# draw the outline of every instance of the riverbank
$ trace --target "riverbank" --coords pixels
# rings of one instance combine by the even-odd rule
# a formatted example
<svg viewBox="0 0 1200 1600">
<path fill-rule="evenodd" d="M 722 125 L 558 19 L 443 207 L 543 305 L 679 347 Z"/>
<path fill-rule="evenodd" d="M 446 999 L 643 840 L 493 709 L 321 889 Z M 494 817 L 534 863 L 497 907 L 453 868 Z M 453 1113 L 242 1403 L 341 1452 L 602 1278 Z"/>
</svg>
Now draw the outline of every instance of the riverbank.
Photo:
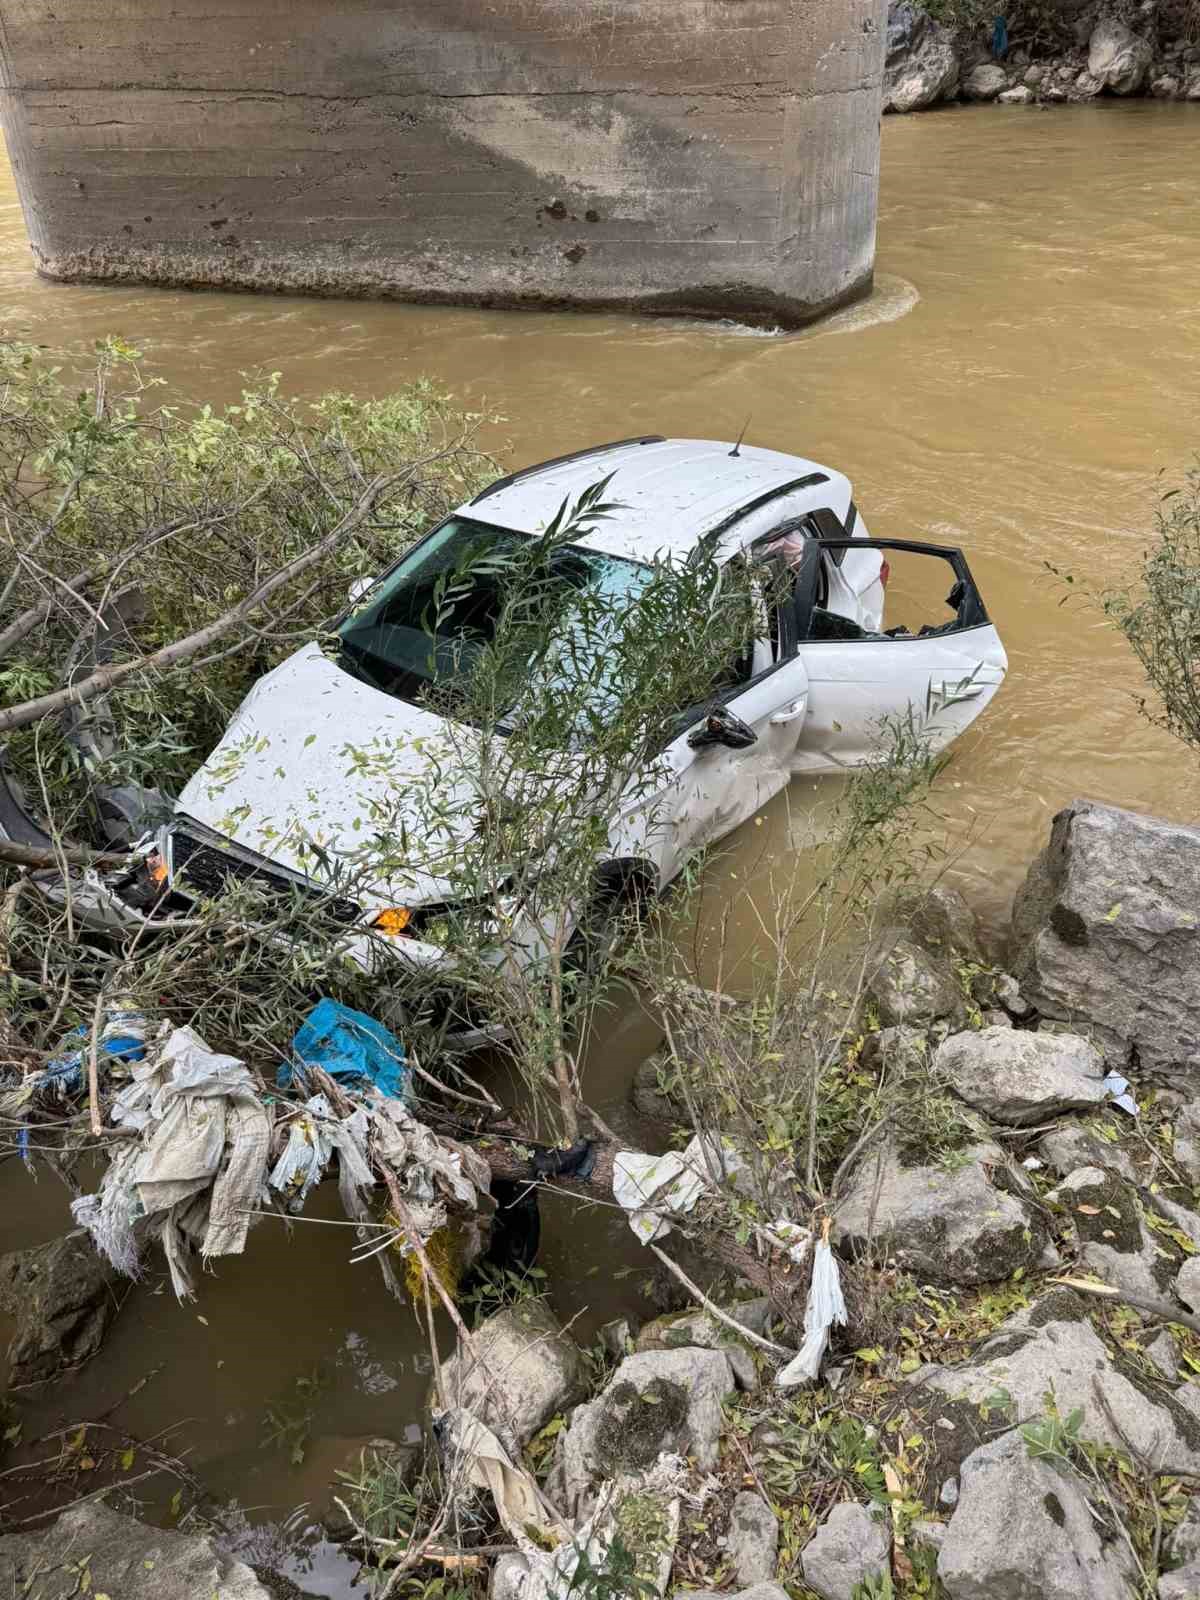
<svg viewBox="0 0 1200 1600">
<path fill-rule="evenodd" d="M 1064 13 L 1056 26 L 1030 32 L 1023 43 L 1010 43 L 1006 26 L 951 26 L 938 20 L 916 0 L 897 0 L 889 8 L 883 110 L 906 113 L 955 102 L 1027 106 L 1091 103 L 1103 97 L 1144 97 L 1200 103 L 1200 41 L 1193 26 L 1178 32 L 1183 19 L 1160 14 L 1156 0 L 1141 5 L 1085 4 L 1068 20 Z"/>
<path fill-rule="evenodd" d="M 820 1124 L 843 1152 L 822 1209 L 813 1215 L 790 1147 L 743 1149 L 740 1131 L 726 1135 L 722 1175 L 703 1173 L 685 1215 L 665 1190 L 651 1208 L 683 1273 L 641 1249 L 654 1296 L 643 1310 L 611 1315 L 589 1342 L 551 1310 L 548 1279 L 515 1274 L 454 1345 L 442 1327 L 423 1407 L 434 1421 L 423 1450 L 412 1439 L 344 1438 L 309 1473 L 310 1501 L 299 1521 L 255 1534 L 172 1448 L 124 1433 L 118 1418 L 21 1441 L 22 1395 L 8 1415 L 11 1494 L 26 1495 L 39 1473 L 80 1504 L 46 1529 L 0 1537 L 0 1574 L 19 1588 L 36 1569 L 43 1600 L 77 1592 L 80 1559 L 93 1589 L 182 1600 L 208 1583 L 219 1596 L 379 1592 L 401 1559 L 415 1583 L 456 1583 L 458 1600 L 553 1600 L 582 1571 L 597 1597 L 742 1595 L 743 1600 L 864 1600 L 864 1596 L 1057 1599 L 1067 1570 L 1084 1600 L 1182 1600 L 1200 1582 L 1200 1120 L 1193 1099 L 1200 1053 L 1200 831 L 1080 800 L 1057 817 L 1044 851 L 1030 867 L 1003 950 L 988 946 L 963 898 L 942 885 L 908 906 L 906 922 L 879 933 L 865 979 L 862 1031 L 824 1105 Z M 663 1146 L 695 1133 L 695 1107 L 710 1070 L 688 1049 L 648 1057 L 631 1091 L 645 1127 L 658 1123 Z M 713 1259 L 731 1204 L 752 1238 L 775 1210 L 800 1221 L 785 1250 L 768 1243 L 740 1285 Z M 5 1262 L 5 1279 L 42 1292 L 33 1321 L 53 1336 L 63 1311 L 87 1308 L 77 1270 Z M 600 1139 L 591 1175 L 547 1185 L 543 1206 L 602 1202 L 613 1169 Z M 136 1510 L 142 1480 L 176 1487 L 157 1519 L 172 1529 L 121 1522 L 94 1500 Z M 719 1036 L 739 1059 L 743 1039 L 762 1030 L 752 1007 L 719 1007 Z M 339 1587 L 306 1585 L 302 1551 L 341 1552 Z M 40 1379 L 63 1378 L 81 1352 L 37 1344 Z M 303 1455 L 308 1442 L 302 1402 L 274 1420 Z M 55 1272 L 68 1290 L 57 1310 L 46 1295 Z M 794 1374 L 794 1352 L 808 1351 L 808 1378 Z"/>
</svg>

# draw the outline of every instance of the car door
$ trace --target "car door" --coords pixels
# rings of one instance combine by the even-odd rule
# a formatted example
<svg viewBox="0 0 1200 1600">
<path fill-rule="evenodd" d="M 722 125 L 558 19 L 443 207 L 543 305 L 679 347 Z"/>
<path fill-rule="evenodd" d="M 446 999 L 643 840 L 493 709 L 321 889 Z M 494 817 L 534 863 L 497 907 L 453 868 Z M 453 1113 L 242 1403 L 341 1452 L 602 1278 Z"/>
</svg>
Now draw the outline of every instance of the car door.
<svg viewBox="0 0 1200 1600">
<path fill-rule="evenodd" d="M 1007 670 L 1006 654 L 962 553 L 957 549 L 912 541 L 815 539 L 805 551 L 794 589 L 794 626 L 808 682 L 807 713 L 795 753 L 795 771 L 830 771 L 856 766 L 878 754 L 888 741 L 888 725 L 911 715 L 934 750 L 945 746 L 980 714 L 997 692 Z M 828 564 L 838 550 L 865 547 L 880 551 L 884 600 L 878 631 L 872 631 L 828 609 Z"/>
<path fill-rule="evenodd" d="M 726 687 L 679 717 L 678 731 L 662 752 L 658 769 L 662 782 L 628 808 L 621 818 L 621 852 L 654 859 L 662 884 L 673 879 L 690 853 L 723 837 L 766 805 L 791 780 L 808 706 L 807 668 L 798 651 L 791 606 L 774 604 L 769 636 L 757 641 L 748 677 Z M 738 749 L 722 743 L 692 744 L 716 707 L 724 708 L 748 728 L 754 739 Z"/>
</svg>

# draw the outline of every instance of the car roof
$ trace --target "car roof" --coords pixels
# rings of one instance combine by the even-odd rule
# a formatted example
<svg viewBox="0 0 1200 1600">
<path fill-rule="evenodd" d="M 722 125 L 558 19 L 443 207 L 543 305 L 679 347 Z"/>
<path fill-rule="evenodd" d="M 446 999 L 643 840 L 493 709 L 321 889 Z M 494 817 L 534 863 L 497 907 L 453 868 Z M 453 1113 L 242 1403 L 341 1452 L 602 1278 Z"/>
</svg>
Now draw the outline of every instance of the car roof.
<svg viewBox="0 0 1200 1600">
<path fill-rule="evenodd" d="M 605 499 L 619 502 L 622 508 L 578 541 L 586 547 L 641 560 L 687 554 L 702 535 L 730 521 L 720 548 L 735 549 L 787 516 L 829 506 L 844 517 L 850 501 L 850 485 L 844 475 L 805 458 L 742 443 L 736 453 L 730 441 L 649 438 L 602 446 L 520 471 L 483 490 L 464 512 L 479 520 L 531 533 L 545 526 L 566 498 L 574 502 L 581 492 L 612 473 Z"/>
</svg>

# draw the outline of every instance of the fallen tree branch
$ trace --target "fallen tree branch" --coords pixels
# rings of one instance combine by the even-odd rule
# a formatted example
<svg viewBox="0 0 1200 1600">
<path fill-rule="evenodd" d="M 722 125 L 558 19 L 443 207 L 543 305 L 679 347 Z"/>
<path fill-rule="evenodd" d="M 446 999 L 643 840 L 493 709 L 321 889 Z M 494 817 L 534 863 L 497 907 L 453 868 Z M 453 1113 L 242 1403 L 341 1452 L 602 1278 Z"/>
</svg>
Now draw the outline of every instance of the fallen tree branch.
<svg viewBox="0 0 1200 1600">
<path fill-rule="evenodd" d="M 356 502 L 325 536 L 259 584 L 249 595 L 209 624 L 146 655 L 101 667 L 76 683 L 0 710 L 0 735 L 76 705 L 83 704 L 130 677 L 180 665 L 241 624 L 278 591 L 329 554 L 345 536 L 365 519 L 380 496 L 394 485 L 400 475 L 379 475 L 369 483 Z"/>
<path fill-rule="evenodd" d="M 130 860 L 129 852 L 114 852 L 94 851 L 84 846 L 64 845 L 56 849 L 28 845 L 0 838 L 0 863 L 36 870 L 59 868 L 63 865 L 87 867 L 116 867 Z"/>
<path fill-rule="evenodd" d="M 796 1352 L 779 1345 L 747 1328 L 713 1302 L 664 1251 L 651 1241 L 649 1247 L 658 1260 L 670 1271 L 706 1312 L 730 1328 L 738 1337 L 746 1340 L 775 1357 L 789 1361 L 795 1357 Z"/>
<path fill-rule="evenodd" d="M 1052 1283 L 1101 1298 L 1124 1303 L 1158 1320 L 1175 1323 L 1200 1334 L 1200 1318 L 1180 1309 L 1169 1302 L 1133 1295 L 1121 1289 L 1074 1278 L 1061 1277 L 1048 1280 Z"/>
</svg>

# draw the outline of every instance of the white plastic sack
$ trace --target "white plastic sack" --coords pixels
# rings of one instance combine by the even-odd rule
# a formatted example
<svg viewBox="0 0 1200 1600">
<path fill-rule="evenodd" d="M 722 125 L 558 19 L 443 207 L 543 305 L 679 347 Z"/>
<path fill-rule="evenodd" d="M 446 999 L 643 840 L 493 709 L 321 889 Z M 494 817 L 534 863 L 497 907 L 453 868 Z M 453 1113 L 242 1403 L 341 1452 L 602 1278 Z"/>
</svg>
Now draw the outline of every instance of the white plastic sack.
<svg viewBox="0 0 1200 1600">
<path fill-rule="evenodd" d="M 1117 1072 L 1110 1072 L 1104 1079 L 1103 1086 L 1108 1093 L 1113 1096 L 1113 1104 L 1136 1118 L 1139 1114 L 1139 1106 L 1131 1094 L 1129 1081 Z"/>
<path fill-rule="evenodd" d="M 643 1244 L 665 1237 L 671 1230 L 670 1220 L 662 1213 L 688 1214 L 712 1179 L 709 1169 L 731 1176 L 740 1171 L 745 1164 L 729 1142 L 716 1135 L 695 1135 L 683 1152 L 668 1152 L 659 1156 L 630 1151 L 620 1151 L 614 1159 L 613 1196 L 629 1214 L 630 1226 Z"/>
<path fill-rule="evenodd" d="M 830 1329 L 834 1323 L 844 1326 L 847 1316 L 837 1263 L 826 1240 L 822 1239 L 815 1246 L 813 1272 L 805 1314 L 805 1339 L 800 1351 L 775 1377 L 777 1387 L 788 1388 L 817 1379 L 828 1342 Z"/>
</svg>

